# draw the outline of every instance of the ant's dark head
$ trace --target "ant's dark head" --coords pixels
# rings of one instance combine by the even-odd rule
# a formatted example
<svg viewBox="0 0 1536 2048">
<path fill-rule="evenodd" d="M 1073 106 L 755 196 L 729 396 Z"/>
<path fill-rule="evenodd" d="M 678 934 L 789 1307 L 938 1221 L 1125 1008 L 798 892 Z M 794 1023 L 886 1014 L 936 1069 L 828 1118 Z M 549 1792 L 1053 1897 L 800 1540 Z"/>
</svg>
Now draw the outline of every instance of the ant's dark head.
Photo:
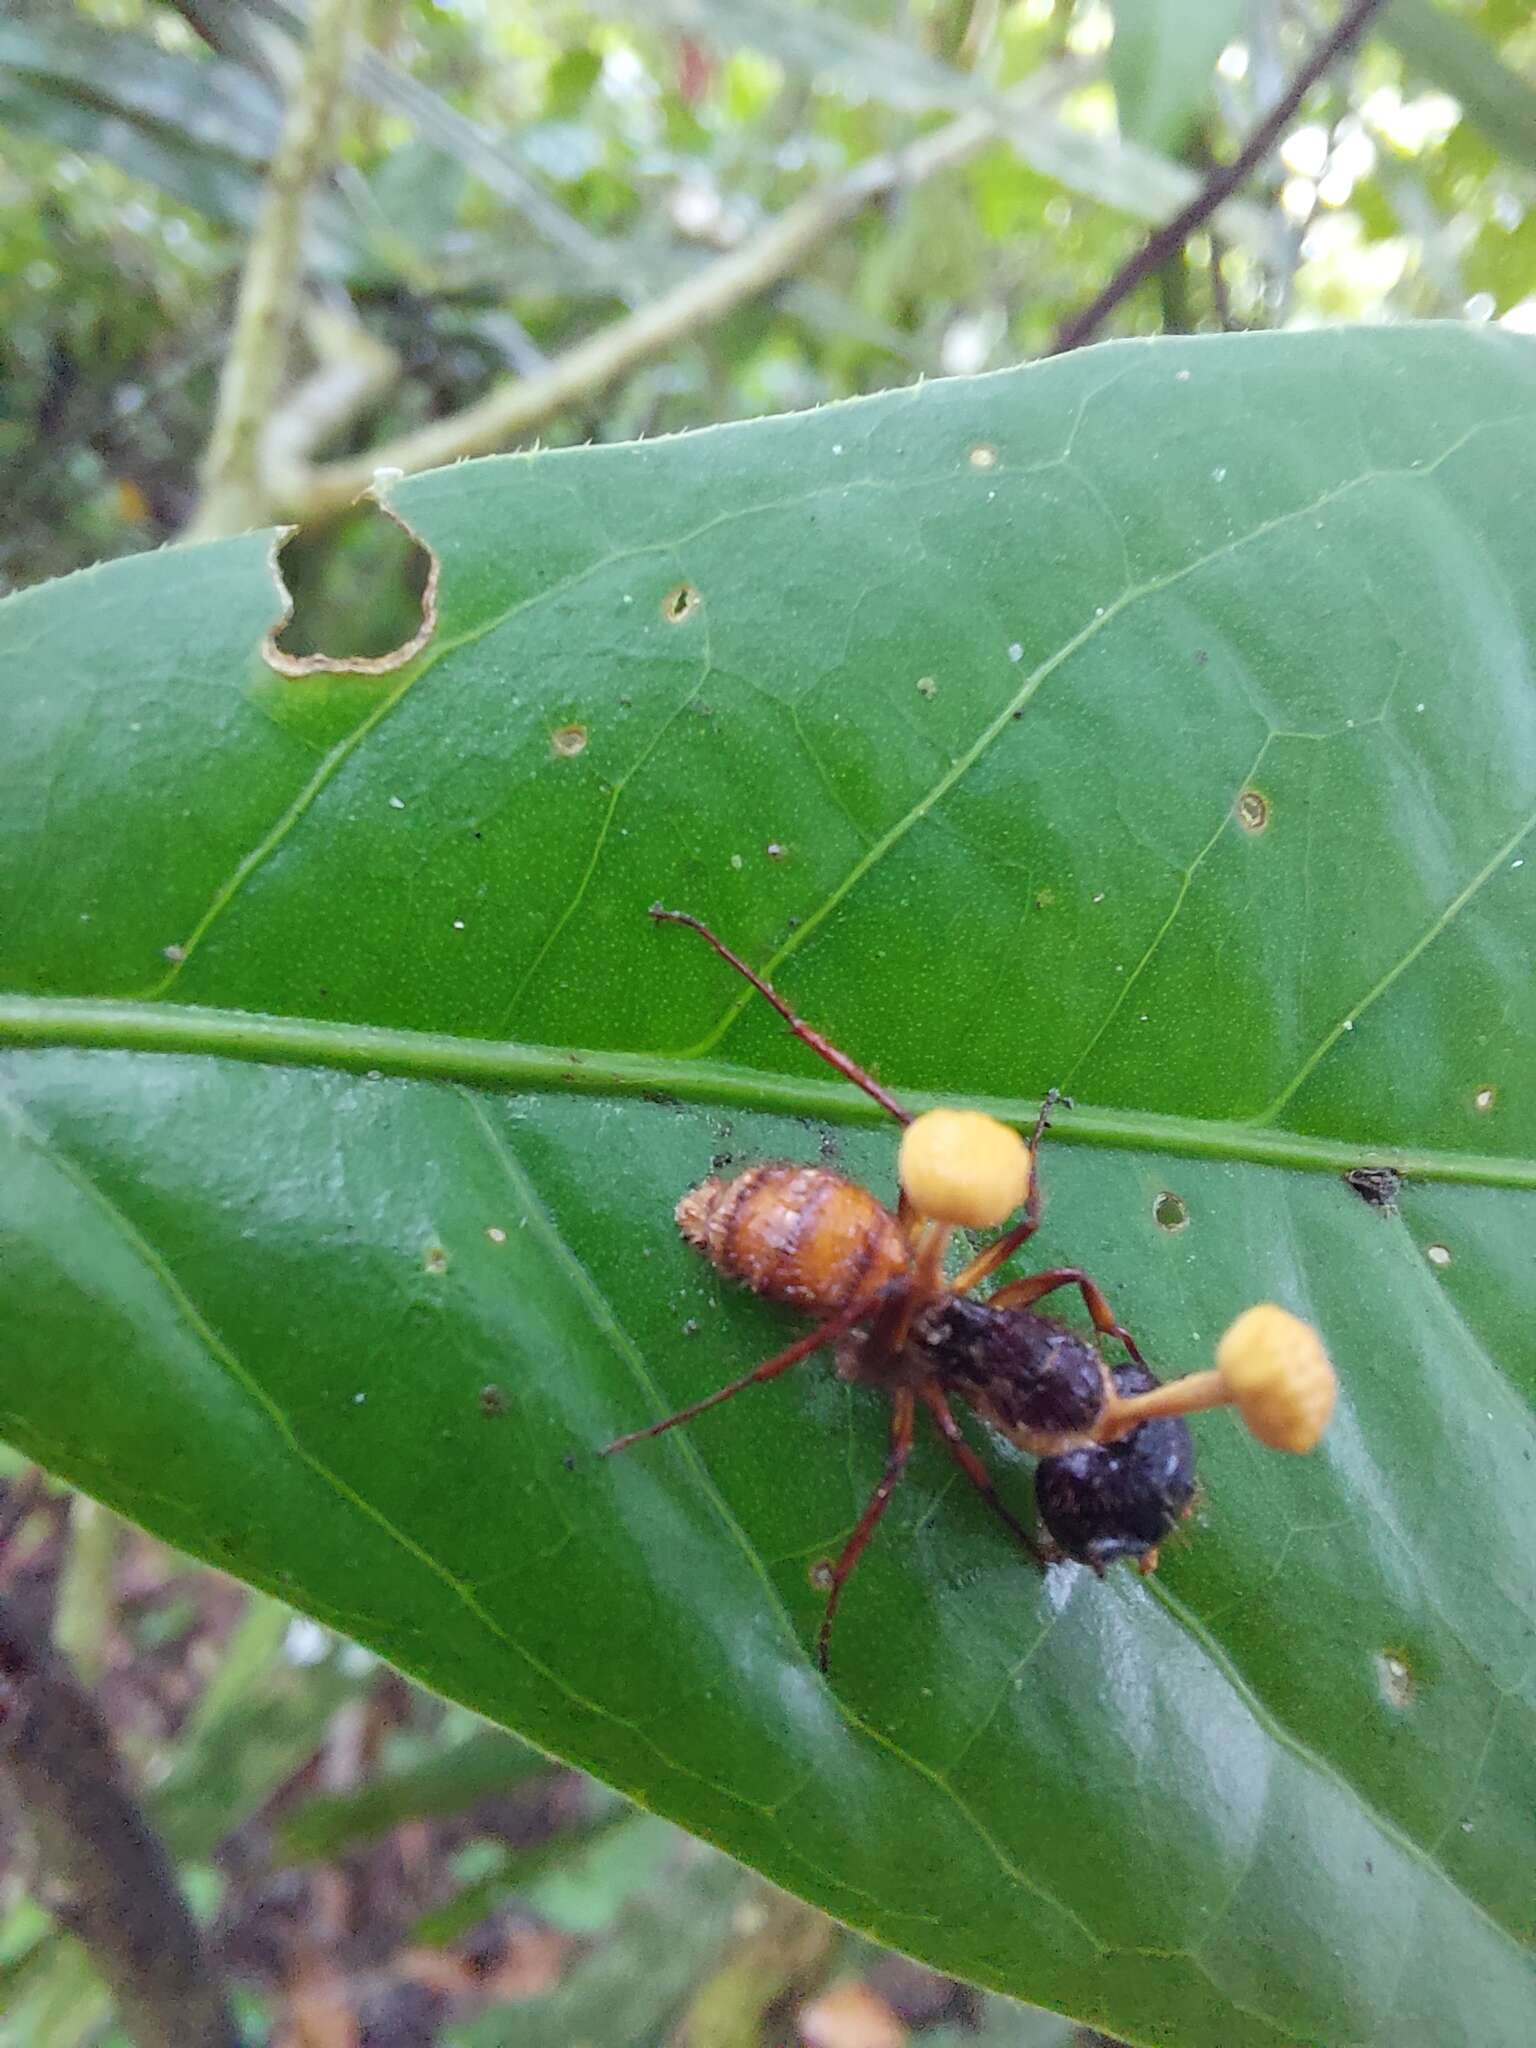
<svg viewBox="0 0 1536 2048">
<path fill-rule="evenodd" d="M 1188 1426 L 1177 1417 L 1148 1420 L 1114 1443 L 1086 1445 L 1042 1460 L 1036 1470 L 1036 1498 L 1041 1521 L 1065 1554 L 1101 1573 L 1107 1564 L 1121 1557 L 1140 1559 L 1153 1552 L 1184 1515 L 1194 1492 L 1195 1452 Z M 1125 1397 L 1147 1392 L 1158 1383 L 1151 1374 L 1134 1365 L 1125 1365 L 1113 1373 L 1117 1391 Z"/>
</svg>

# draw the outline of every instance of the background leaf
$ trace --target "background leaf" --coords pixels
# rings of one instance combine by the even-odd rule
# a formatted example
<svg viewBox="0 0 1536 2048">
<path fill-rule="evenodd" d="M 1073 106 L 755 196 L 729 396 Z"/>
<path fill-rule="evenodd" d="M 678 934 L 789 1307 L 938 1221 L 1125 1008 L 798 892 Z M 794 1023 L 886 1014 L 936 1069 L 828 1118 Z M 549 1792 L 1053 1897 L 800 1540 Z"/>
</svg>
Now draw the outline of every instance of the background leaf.
<svg viewBox="0 0 1536 2048">
<path fill-rule="evenodd" d="M 3 610 L 5 967 L 0 1292 L 12 1324 L 0 1419 L 18 1445 L 163 1535 L 277 1592 L 874 1933 L 945 1967 L 1147 2040 L 1516 2043 L 1529 2038 L 1532 1814 L 1532 1100 L 1536 702 L 1530 689 L 1536 351 L 1512 335 L 1433 329 L 1109 347 L 1030 369 L 667 442 L 477 463 L 403 486 L 397 505 L 443 560 L 443 617 L 431 649 L 393 678 L 281 681 L 254 654 L 275 609 L 260 537 L 113 566 L 10 601 Z M 686 935 L 647 924 L 656 896 L 710 916 L 820 1024 L 910 1096 L 992 1097 L 1021 1117 L 1049 1081 L 1081 1097 L 1051 1148 L 1040 1258 L 1089 1265 L 1164 1369 L 1200 1364 L 1232 1312 L 1273 1295 L 1322 1325 L 1347 1391 L 1325 1449 L 1305 1462 L 1262 1454 L 1221 1417 L 1200 1428 L 1205 1503 L 1156 1582 L 1026 1571 L 929 1445 L 846 1602 L 830 1687 L 806 1657 L 820 1602 L 807 1570 L 848 1528 L 880 1464 L 881 1404 L 814 1369 L 610 1465 L 592 1447 L 722 1380 L 777 1341 L 786 1319 L 721 1284 L 675 1241 L 670 1205 L 719 1155 L 829 1157 L 888 1189 L 892 1142 Z M 1339 1174 L 1391 1162 L 1410 1174 L 1395 1212 L 1369 1208 Z"/>
<path fill-rule="evenodd" d="M 1247 11 L 1243 0 L 1202 0 L 1194 7 L 1177 0 L 1114 0 L 1114 34 L 1109 63 L 1121 131 L 1134 140 L 1175 152 L 1187 141 L 1189 128 L 1210 98 L 1213 67 L 1223 48 L 1241 32 Z"/>
<path fill-rule="evenodd" d="M 1383 32 L 1413 68 L 1455 96 L 1470 119 L 1500 151 L 1515 163 L 1536 168 L 1536 90 L 1500 58 L 1485 36 L 1430 0 L 1395 0 L 1382 19 Z"/>
</svg>

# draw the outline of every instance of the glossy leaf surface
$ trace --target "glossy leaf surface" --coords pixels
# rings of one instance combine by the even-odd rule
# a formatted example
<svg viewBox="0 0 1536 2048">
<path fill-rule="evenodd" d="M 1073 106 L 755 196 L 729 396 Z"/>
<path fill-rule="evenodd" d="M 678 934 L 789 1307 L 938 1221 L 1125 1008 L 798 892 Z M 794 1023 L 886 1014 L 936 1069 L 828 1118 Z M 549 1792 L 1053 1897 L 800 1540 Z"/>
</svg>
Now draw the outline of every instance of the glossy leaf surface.
<svg viewBox="0 0 1536 2048">
<path fill-rule="evenodd" d="M 0 610 L 3 916 L 0 1427 L 18 1445 L 173 1541 L 270 1588 L 867 1929 L 941 1966 L 1150 2042 L 1523 2044 L 1532 2034 L 1533 1619 L 1536 937 L 1536 347 L 1485 331 L 1425 330 L 1130 346 L 672 442 L 476 463 L 402 487 L 398 509 L 441 555 L 443 618 L 425 656 L 387 678 L 277 679 L 254 651 L 275 610 L 261 537 L 121 564 L 23 597 Z M 1346 1388 L 1333 1433 L 1306 1461 L 1261 1452 L 1221 1415 L 1200 1423 L 1203 1504 L 1156 1580 L 1027 1569 L 929 1443 L 846 1599 L 830 1685 L 809 1661 L 820 1601 L 808 1571 L 849 1529 L 882 1462 L 882 1404 L 815 1366 L 610 1463 L 593 1447 L 723 1381 L 781 1342 L 790 1319 L 729 1289 L 675 1240 L 671 1204 L 719 1155 L 829 1157 L 889 1191 L 893 1139 L 690 935 L 646 920 L 657 897 L 710 918 L 823 1028 L 909 1097 L 991 1098 L 1022 1118 L 1050 1082 L 1078 1097 L 1049 1150 L 1039 1261 L 1089 1266 L 1164 1372 L 1200 1365 L 1240 1307 L 1274 1297 L 1320 1324 Z M 1410 1173 L 1394 1210 L 1370 1207 L 1340 1175 L 1390 1163 Z M 1027 1500 L 1027 1466 L 990 1446 L 1011 1499 Z"/>
</svg>

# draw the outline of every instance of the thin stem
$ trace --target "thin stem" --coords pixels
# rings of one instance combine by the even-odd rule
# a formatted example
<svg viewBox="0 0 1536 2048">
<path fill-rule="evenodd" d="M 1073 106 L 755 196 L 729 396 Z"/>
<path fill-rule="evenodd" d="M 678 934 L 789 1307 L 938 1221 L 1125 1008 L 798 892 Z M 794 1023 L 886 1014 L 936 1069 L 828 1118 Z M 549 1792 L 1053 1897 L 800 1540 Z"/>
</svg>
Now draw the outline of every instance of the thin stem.
<svg viewBox="0 0 1536 2048">
<path fill-rule="evenodd" d="M 1213 1370 L 1192 1374 L 1130 1397 L 1113 1397 L 1107 1402 L 1093 1434 L 1098 1442 L 1107 1443 L 1120 1439 L 1142 1423 L 1160 1417 L 1178 1416 L 1232 1404 L 1232 1396 L 1221 1373 Z"/>
<path fill-rule="evenodd" d="M 329 167 L 356 0 L 314 0 L 303 68 L 289 104 L 268 176 L 262 209 L 244 264 L 213 429 L 203 467 L 203 496 L 188 533 L 194 538 L 210 538 L 260 524 L 268 515 L 265 437 L 276 397 L 287 379 L 292 334 L 303 285 L 303 240 L 309 195 Z"/>
<path fill-rule="evenodd" d="M 41 1877 L 39 1900 L 80 1940 L 113 1997 L 122 2027 L 141 2048 L 237 2048 L 238 2035 L 219 1979 L 177 1884 L 169 1853 L 122 1782 L 107 1728 L 66 1663 L 6 1602 L 0 1602 L 0 1769 L 33 1838 Z"/>
<path fill-rule="evenodd" d="M 1065 322 L 1048 353 L 1057 354 L 1075 349 L 1093 338 L 1110 312 L 1181 249 L 1187 238 L 1229 198 L 1268 154 L 1293 117 L 1310 89 L 1361 35 L 1370 17 L 1384 4 L 1384 0 L 1355 0 L 1329 35 L 1323 38 L 1299 69 L 1285 92 L 1251 133 L 1236 158 L 1213 171 L 1193 200 L 1150 238 L 1085 308 Z"/>
</svg>

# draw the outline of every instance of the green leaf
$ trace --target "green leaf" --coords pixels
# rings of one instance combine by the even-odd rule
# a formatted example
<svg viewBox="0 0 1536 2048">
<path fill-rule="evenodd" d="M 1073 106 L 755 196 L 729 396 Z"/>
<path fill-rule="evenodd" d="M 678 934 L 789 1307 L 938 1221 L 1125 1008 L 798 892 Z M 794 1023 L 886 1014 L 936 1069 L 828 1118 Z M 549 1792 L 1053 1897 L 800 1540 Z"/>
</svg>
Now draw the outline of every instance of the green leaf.
<svg viewBox="0 0 1536 2048">
<path fill-rule="evenodd" d="M 726 1858 L 685 1840 L 650 1816 L 633 1816 L 532 1889 L 530 1903 L 569 1930 L 600 1937 L 547 1995 L 501 2007 L 449 2031 L 450 2048 L 543 2048 L 551 2042 L 581 2042 L 595 2048 L 643 2048 L 670 2037 L 669 2022 L 728 1937 L 746 1885 L 745 1873 Z"/>
<path fill-rule="evenodd" d="M 275 610 L 260 536 L 108 566 L 0 607 L 0 1035 L 1 1428 L 18 1446 L 171 1540 L 274 1591 L 861 1927 L 939 1966 L 1141 2041 L 1524 2044 L 1533 2020 L 1532 1239 L 1536 1213 L 1536 694 L 1532 690 L 1536 347 L 1513 334 L 1427 328 L 1110 346 L 1017 371 L 669 441 L 477 462 L 403 485 L 397 506 L 442 559 L 442 618 L 427 653 L 394 676 L 278 679 L 255 653 Z M 733 1376 L 799 1326 L 723 1282 L 676 1240 L 670 1209 L 716 1156 L 831 1158 L 888 1194 L 893 1135 L 688 933 L 648 923 L 657 897 L 709 917 L 817 1023 L 912 1101 L 986 1099 L 1022 1120 L 1048 1082 L 1079 1098 L 1048 1144 L 1039 1260 L 1088 1266 L 1164 1372 L 1200 1366 L 1235 1311 L 1275 1297 L 1323 1328 L 1345 1385 L 1332 1434 L 1307 1460 L 1263 1452 L 1222 1415 L 1200 1424 L 1203 1505 L 1154 1580 L 1029 1569 L 927 1441 L 845 1600 L 830 1684 L 808 1657 L 822 1600 L 808 1572 L 849 1531 L 882 1464 L 883 1404 L 817 1365 L 609 1462 L 594 1448 Z M 1395 1210 L 1370 1207 L 1339 1176 L 1392 1163 L 1410 1175 Z M 1010 1499 L 1027 1500 L 1028 1470 L 988 1444 Z"/>
<path fill-rule="evenodd" d="M 313 1795 L 281 1819 L 277 1832 L 282 1855 L 295 1861 L 334 1857 L 377 1838 L 402 1822 L 427 1816 L 455 1815 L 480 1800 L 509 1793 L 547 1766 L 547 1760 L 538 1752 L 496 1730 L 479 1729 L 461 1741 L 427 1755 L 419 1764 L 381 1773 L 351 1793 Z"/>
<path fill-rule="evenodd" d="M 276 141 L 280 111 L 265 84 L 241 66 L 212 56 L 193 58 L 161 50 L 144 36 L 101 29 L 84 20 L 0 24 L 0 126 L 42 135 L 63 147 L 98 155 L 216 221 L 248 228 L 258 210 L 266 161 Z M 351 223 L 332 195 L 321 193 L 312 210 L 310 255 L 327 272 L 343 271 L 357 260 Z"/>
<path fill-rule="evenodd" d="M 1189 128 L 1211 96 L 1212 71 L 1223 48 L 1242 32 L 1247 8 L 1242 0 L 1113 0 L 1115 29 L 1109 64 L 1122 134 L 1154 147 L 1175 153 L 1187 140 Z"/>
<path fill-rule="evenodd" d="M 1394 0 L 1380 18 L 1380 30 L 1414 69 L 1460 101 L 1465 115 L 1506 158 L 1536 169 L 1536 90 L 1502 60 L 1487 37 L 1430 0 Z"/>
<path fill-rule="evenodd" d="M 154 1784 L 150 1803 L 153 1820 L 177 1858 L 207 1857 L 320 1748 L 329 1719 L 342 1704 L 365 1688 L 367 1662 L 350 1645 L 327 1645 L 321 1656 L 299 1664 L 286 1649 L 294 1616 L 282 1603 L 254 1598 L 247 1607 L 193 1713 L 171 1748 L 168 1769 Z"/>
</svg>

